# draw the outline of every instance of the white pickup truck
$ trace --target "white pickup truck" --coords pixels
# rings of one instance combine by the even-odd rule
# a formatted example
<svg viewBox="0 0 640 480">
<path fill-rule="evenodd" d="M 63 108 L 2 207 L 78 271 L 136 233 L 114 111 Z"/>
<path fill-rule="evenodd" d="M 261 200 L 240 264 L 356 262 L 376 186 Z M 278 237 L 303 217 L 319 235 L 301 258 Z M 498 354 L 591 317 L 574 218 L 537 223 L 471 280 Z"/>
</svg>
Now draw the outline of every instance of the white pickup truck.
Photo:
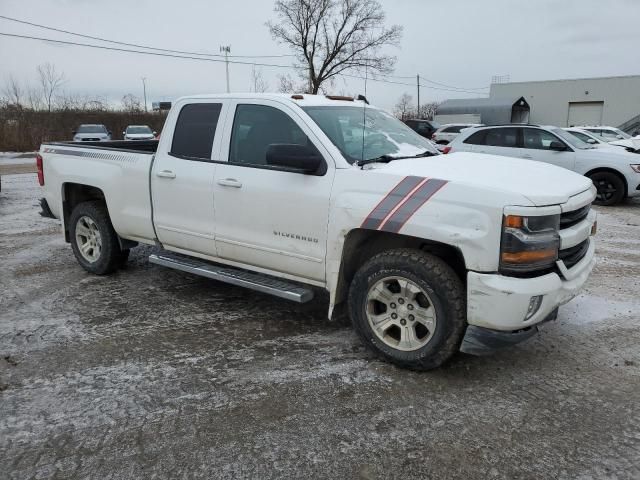
<svg viewBox="0 0 640 480">
<path fill-rule="evenodd" d="M 577 295 L 594 266 L 595 211 L 590 208 L 596 194 L 591 180 L 559 167 L 503 157 L 462 152 L 441 157 L 427 140 L 382 110 L 351 98 L 304 95 L 231 94 L 184 97 L 172 107 L 159 142 L 43 143 L 37 160 L 39 179 L 52 214 L 63 221 L 64 234 L 82 268 L 99 275 L 112 272 L 127 259 L 129 249 L 142 242 L 162 248 L 150 257 L 150 262 L 302 302 L 312 299 L 314 286 L 330 293 L 329 318 L 347 314 L 364 343 L 385 358 L 407 368 L 428 369 L 441 365 L 458 350 L 480 354 L 530 338 L 542 322 L 555 318 L 559 306 Z"/>
</svg>

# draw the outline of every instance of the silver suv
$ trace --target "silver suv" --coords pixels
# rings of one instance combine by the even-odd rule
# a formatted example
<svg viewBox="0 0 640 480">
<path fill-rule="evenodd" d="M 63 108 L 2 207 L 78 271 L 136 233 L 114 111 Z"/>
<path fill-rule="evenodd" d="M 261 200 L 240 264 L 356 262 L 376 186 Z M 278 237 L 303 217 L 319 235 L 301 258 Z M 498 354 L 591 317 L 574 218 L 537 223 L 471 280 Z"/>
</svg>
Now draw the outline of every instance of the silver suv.
<svg viewBox="0 0 640 480">
<path fill-rule="evenodd" d="M 112 132 L 108 130 L 106 126 L 102 124 L 83 124 L 78 127 L 78 129 L 73 131 L 73 141 L 77 142 L 92 141 L 111 141 Z"/>
</svg>

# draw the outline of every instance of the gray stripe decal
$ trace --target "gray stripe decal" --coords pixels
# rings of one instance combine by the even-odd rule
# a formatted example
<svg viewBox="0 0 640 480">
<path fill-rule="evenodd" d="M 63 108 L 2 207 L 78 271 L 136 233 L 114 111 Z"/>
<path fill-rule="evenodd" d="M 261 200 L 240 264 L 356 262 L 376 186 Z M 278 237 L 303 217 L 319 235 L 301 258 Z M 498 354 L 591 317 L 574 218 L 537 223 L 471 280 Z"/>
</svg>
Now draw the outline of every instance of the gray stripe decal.
<svg viewBox="0 0 640 480">
<path fill-rule="evenodd" d="M 436 179 L 429 179 L 426 183 L 419 188 L 388 220 L 385 224 L 379 227 L 381 230 L 394 233 L 398 233 L 402 227 L 420 207 L 448 182 L 444 180 Z"/>
<path fill-rule="evenodd" d="M 45 147 L 42 153 L 49 153 L 73 156 L 83 157 L 95 159 L 114 160 L 129 163 L 134 163 L 138 160 L 135 156 L 127 155 L 98 152 L 88 152 L 76 150 L 52 148 Z"/>
<path fill-rule="evenodd" d="M 379 204 L 375 207 L 361 225 L 361 228 L 373 229 L 377 229 L 382 221 L 396 205 L 398 205 L 410 191 L 416 187 L 425 177 L 407 176 L 396 185 Z"/>
</svg>

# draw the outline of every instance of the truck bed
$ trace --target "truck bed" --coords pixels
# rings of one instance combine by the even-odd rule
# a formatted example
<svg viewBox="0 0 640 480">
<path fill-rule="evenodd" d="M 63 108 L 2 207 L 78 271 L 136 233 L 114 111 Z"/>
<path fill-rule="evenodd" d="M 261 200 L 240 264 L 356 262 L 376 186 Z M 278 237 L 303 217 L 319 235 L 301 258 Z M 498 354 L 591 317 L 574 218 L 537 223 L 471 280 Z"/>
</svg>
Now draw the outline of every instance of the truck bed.
<svg viewBox="0 0 640 480">
<path fill-rule="evenodd" d="M 72 146 L 73 147 L 103 149 L 111 151 L 117 151 L 139 153 L 147 153 L 152 154 L 157 151 L 159 140 L 150 140 L 132 141 L 116 140 L 114 141 L 96 141 L 76 142 L 72 141 L 58 142 L 47 142 L 46 145 Z"/>
</svg>

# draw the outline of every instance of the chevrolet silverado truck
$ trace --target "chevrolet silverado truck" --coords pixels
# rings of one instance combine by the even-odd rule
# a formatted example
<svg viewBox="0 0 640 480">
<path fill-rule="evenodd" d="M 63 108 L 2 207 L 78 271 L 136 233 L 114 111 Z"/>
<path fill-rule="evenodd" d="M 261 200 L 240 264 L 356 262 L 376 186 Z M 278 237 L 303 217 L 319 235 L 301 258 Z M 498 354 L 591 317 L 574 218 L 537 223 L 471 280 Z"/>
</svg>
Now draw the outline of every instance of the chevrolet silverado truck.
<svg viewBox="0 0 640 480">
<path fill-rule="evenodd" d="M 541 323 L 556 318 L 558 307 L 575 297 L 594 267 L 595 189 L 590 179 L 556 166 L 493 155 L 462 152 L 441 157 L 430 142 L 381 109 L 351 98 L 307 95 L 231 94 L 183 97 L 171 108 L 160 141 L 43 144 L 37 157 L 38 177 L 53 216 L 62 220 L 64 235 L 81 267 L 94 274 L 109 274 L 126 262 L 130 249 L 141 243 L 158 246 L 149 262 L 300 302 L 310 301 L 316 288 L 329 291 L 329 318 L 349 318 L 363 342 L 377 354 L 403 367 L 426 370 L 440 366 L 458 350 L 479 355 L 533 336 Z"/>
</svg>

